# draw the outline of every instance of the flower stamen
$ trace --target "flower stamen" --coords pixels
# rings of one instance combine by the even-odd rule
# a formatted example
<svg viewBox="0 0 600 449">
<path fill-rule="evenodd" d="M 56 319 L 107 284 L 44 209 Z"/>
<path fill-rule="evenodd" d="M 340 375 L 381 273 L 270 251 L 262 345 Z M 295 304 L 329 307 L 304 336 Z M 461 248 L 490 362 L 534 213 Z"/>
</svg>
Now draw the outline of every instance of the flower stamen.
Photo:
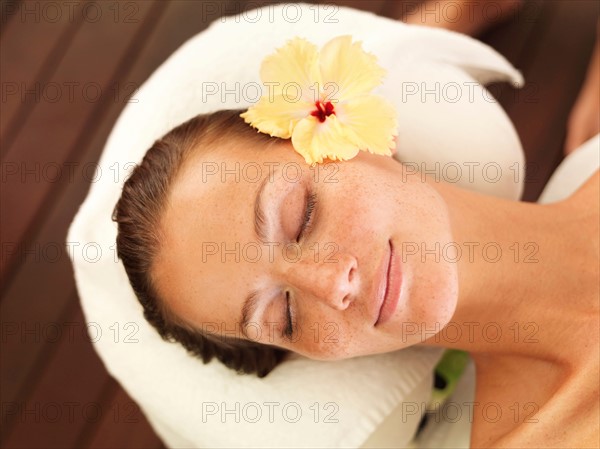
<svg viewBox="0 0 600 449">
<path fill-rule="evenodd" d="M 334 105 L 329 101 L 323 105 L 323 102 L 319 100 L 320 101 L 316 101 L 315 105 L 317 109 L 311 112 L 311 115 L 317 117 L 322 124 L 330 114 L 335 114 Z"/>
</svg>

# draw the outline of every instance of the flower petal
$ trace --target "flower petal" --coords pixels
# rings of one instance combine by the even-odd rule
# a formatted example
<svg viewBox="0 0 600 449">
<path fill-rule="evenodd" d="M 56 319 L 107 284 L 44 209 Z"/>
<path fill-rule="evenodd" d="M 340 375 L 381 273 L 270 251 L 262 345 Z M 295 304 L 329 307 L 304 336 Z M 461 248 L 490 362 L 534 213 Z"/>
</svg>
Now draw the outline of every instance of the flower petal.
<svg viewBox="0 0 600 449">
<path fill-rule="evenodd" d="M 335 115 L 331 115 L 322 123 L 316 118 L 311 116 L 300 121 L 295 128 L 292 135 L 292 144 L 295 150 L 303 156 L 308 164 L 318 163 L 322 163 L 324 158 L 335 160 L 347 160 L 355 157 L 358 152 L 358 146 L 345 132 L 339 121 Z"/>
<path fill-rule="evenodd" d="M 284 96 L 278 95 L 270 99 L 269 96 L 264 96 L 254 105 L 248 108 L 248 110 L 240 115 L 246 122 L 263 133 L 282 138 L 290 138 L 295 127 L 299 121 L 310 115 L 310 113 L 314 108 L 314 104 L 301 101 L 291 102 Z"/>
<path fill-rule="evenodd" d="M 396 111 L 393 105 L 383 98 L 375 95 L 365 95 L 340 104 L 336 106 L 336 113 L 345 133 L 355 139 L 360 149 L 368 151 L 372 153 L 384 155 L 391 155 L 396 146 L 394 137 L 397 136 L 397 122 Z"/>
<path fill-rule="evenodd" d="M 332 94 L 329 98 L 334 98 L 340 101 L 345 101 L 353 97 L 369 93 L 381 83 L 386 71 L 378 65 L 376 56 L 366 52 L 362 48 L 361 42 L 352 43 L 352 39 L 350 35 L 335 37 L 324 45 L 319 56 L 320 69 L 322 78 L 325 84 L 322 88 L 325 92 Z M 333 87 L 328 88 L 331 82 Z"/>
<path fill-rule="evenodd" d="M 296 37 L 287 42 L 283 47 L 279 48 L 272 54 L 268 56 L 263 60 L 260 71 L 260 76 L 262 81 L 273 95 L 287 95 L 293 98 L 299 88 L 302 101 L 314 102 L 318 100 L 318 86 L 321 86 L 321 80 L 318 61 L 319 56 L 317 46 L 302 38 Z"/>
</svg>

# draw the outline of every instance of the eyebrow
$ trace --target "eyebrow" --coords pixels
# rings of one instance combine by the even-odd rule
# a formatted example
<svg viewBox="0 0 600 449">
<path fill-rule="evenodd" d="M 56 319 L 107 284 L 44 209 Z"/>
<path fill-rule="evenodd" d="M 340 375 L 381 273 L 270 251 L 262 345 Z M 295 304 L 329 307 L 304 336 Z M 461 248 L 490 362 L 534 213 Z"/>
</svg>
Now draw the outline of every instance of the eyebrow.
<svg viewBox="0 0 600 449">
<path fill-rule="evenodd" d="M 255 237 L 263 243 L 267 242 L 266 222 L 262 199 L 264 190 L 270 177 L 271 176 L 266 176 L 259 187 L 256 195 L 254 207 L 254 227 Z M 246 329 L 250 323 L 250 319 L 255 315 L 258 304 L 259 296 L 259 290 L 252 290 L 244 300 L 242 310 L 240 322 L 241 322 L 241 332 L 246 338 L 250 339 L 246 331 Z M 273 177 L 277 170 L 275 170 L 272 175 Z"/>
</svg>

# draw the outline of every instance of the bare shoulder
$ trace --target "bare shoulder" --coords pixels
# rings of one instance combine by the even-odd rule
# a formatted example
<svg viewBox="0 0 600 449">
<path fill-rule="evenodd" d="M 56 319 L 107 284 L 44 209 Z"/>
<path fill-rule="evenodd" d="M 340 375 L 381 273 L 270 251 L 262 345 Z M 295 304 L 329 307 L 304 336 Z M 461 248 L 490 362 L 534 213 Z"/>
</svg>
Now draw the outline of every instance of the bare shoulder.
<svg viewBox="0 0 600 449">
<path fill-rule="evenodd" d="M 589 366 L 581 366 L 582 370 L 563 385 L 550 401 L 540 408 L 538 412 L 497 441 L 492 447 L 497 448 L 509 448 L 513 447 L 528 448 L 550 447 L 559 448 L 597 448 L 600 437 L 600 396 L 598 388 L 598 365 L 597 360 Z"/>
</svg>

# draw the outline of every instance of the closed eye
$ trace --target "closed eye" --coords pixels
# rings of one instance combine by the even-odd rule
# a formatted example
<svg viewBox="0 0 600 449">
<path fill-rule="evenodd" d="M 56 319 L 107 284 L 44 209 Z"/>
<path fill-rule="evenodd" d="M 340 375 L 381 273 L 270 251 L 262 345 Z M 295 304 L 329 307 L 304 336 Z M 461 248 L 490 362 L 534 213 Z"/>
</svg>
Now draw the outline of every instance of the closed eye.
<svg viewBox="0 0 600 449">
<path fill-rule="evenodd" d="M 313 214 L 316 203 L 316 194 L 309 191 L 307 191 L 306 200 L 306 205 L 304 215 L 302 221 L 296 240 L 297 244 L 304 237 L 311 226 Z M 293 322 L 293 315 L 290 304 L 290 295 L 288 291 L 286 291 L 286 326 L 283 333 L 283 336 L 288 339 L 292 339 L 294 333 Z"/>
<path fill-rule="evenodd" d="M 316 204 L 316 193 L 307 192 L 305 213 L 303 219 L 299 232 L 296 239 L 296 242 L 299 243 L 301 239 L 305 234 L 310 227 L 311 223 L 311 219 L 313 215 L 314 208 Z"/>
<path fill-rule="evenodd" d="M 286 291 L 286 318 L 287 318 L 286 322 L 286 326 L 282 335 L 286 338 L 291 340 L 293 336 L 294 332 L 293 323 L 293 319 L 290 306 L 290 296 L 289 292 Z"/>
</svg>

